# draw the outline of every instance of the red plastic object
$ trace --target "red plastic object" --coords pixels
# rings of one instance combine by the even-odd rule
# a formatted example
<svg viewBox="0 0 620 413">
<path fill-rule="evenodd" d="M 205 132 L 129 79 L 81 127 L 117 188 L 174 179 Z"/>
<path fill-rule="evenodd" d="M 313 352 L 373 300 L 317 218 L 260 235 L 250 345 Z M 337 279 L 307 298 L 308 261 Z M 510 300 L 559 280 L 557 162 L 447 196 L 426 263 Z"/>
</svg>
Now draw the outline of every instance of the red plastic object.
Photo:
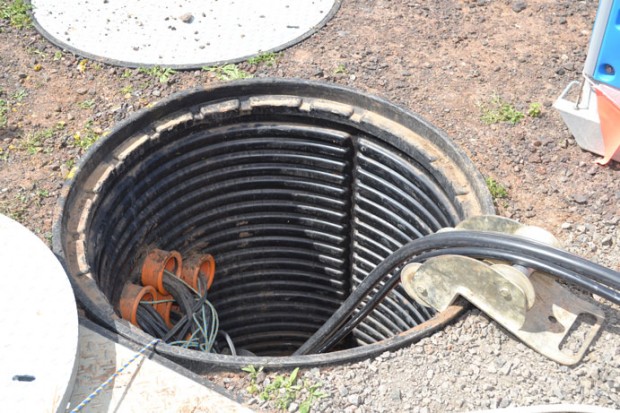
<svg viewBox="0 0 620 413">
<path fill-rule="evenodd" d="M 155 287 L 160 294 L 169 295 L 169 292 L 164 288 L 163 281 L 164 269 L 174 274 L 178 277 L 181 277 L 182 258 L 179 252 L 175 251 L 166 251 L 158 249 L 153 249 L 148 254 L 143 263 L 141 275 L 141 281 L 143 285 L 147 285 Z"/>
<path fill-rule="evenodd" d="M 620 93 L 616 90 L 610 87 L 603 85 L 597 85 L 595 89 L 597 97 L 597 101 L 600 123 L 604 146 L 604 158 L 595 162 L 603 165 L 607 164 L 614 156 L 620 148 Z"/>
<path fill-rule="evenodd" d="M 182 269 L 181 278 L 198 292 L 198 281 L 202 279 L 203 291 L 199 291 L 202 295 L 210 288 L 213 282 L 215 271 L 215 259 L 209 254 L 202 255 L 194 255 L 184 261 Z M 206 284 L 206 290 L 204 287 Z"/>
<path fill-rule="evenodd" d="M 124 286 L 121 296 L 119 307 L 122 318 L 129 321 L 134 325 L 139 327 L 137 320 L 137 312 L 138 306 L 141 301 L 152 301 L 155 299 L 157 292 L 152 286 L 141 286 L 129 283 Z"/>
</svg>

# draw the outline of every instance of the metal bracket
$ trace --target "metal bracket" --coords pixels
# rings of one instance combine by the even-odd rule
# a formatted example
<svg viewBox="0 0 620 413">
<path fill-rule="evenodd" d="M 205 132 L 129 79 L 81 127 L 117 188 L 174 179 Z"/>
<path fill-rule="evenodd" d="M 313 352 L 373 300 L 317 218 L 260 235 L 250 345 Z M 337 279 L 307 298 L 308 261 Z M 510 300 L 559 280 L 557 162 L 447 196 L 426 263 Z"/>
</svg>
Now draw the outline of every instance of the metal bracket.
<svg viewBox="0 0 620 413">
<path fill-rule="evenodd" d="M 422 304 L 440 311 L 444 311 L 461 295 L 481 310 L 503 325 L 512 330 L 518 330 L 525 322 L 525 316 L 527 309 L 527 300 L 525 292 L 514 283 L 504 277 L 491 266 L 472 258 L 453 255 L 447 255 L 430 259 L 424 264 L 410 264 L 401 271 L 401 279 L 406 292 L 417 301 Z"/>
<path fill-rule="evenodd" d="M 422 305 L 443 311 L 461 295 L 500 324 L 534 350 L 561 364 L 572 365 L 579 362 L 598 333 L 604 320 L 604 314 L 595 305 L 581 299 L 553 280 L 549 275 L 501 263 L 491 264 L 467 257 L 452 255 L 446 255 L 429 259 L 423 264 L 408 264 L 401 272 L 402 285 L 408 294 Z M 505 218 L 493 216 L 483 216 L 464 221 L 455 230 L 462 229 L 501 232 L 532 237 L 557 246 L 557 240 L 549 233 L 537 227 L 530 227 Z M 592 321 L 577 351 L 570 351 L 565 344 L 584 317 L 589 317 Z"/>
</svg>

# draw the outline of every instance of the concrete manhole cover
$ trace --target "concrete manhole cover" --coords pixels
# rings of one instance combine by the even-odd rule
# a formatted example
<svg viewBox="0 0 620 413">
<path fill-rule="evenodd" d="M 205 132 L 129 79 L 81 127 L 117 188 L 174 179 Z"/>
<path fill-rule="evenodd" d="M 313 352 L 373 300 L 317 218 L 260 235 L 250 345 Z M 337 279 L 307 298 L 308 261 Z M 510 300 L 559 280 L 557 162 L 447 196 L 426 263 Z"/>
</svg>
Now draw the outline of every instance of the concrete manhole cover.
<svg viewBox="0 0 620 413">
<path fill-rule="evenodd" d="M 0 346 L 0 397 L 3 411 L 40 412 L 64 412 L 74 385 L 78 347 L 78 319 L 73 291 L 62 266 L 55 256 L 41 240 L 22 225 L 0 214 L 0 259 L 3 265 L 1 277 L 3 292 L 3 306 L 0 328 L 6 338 Z"/>
<path fill-rule="evenodd" d="M 36 27 L 46 38 L 60 47 L 86 57 L 124 66 L 140 66 L 157 65 L 176 68 L 194 68 L 244 60 L 262 52 L 281 50 L 308 37 L 325 24 L 338 9 L 342 0 L 270 0 L 266 1 L 246 0 L 176 0 L 170 1 L 154 0 L 31 0 Z"/>
</svg>

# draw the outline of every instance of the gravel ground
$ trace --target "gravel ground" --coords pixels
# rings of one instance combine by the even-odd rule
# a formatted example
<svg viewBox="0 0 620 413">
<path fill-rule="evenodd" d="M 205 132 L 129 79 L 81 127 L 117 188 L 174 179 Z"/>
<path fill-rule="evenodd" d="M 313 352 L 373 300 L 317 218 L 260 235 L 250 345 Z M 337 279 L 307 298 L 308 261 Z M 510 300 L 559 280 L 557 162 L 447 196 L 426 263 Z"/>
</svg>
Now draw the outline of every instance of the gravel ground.
<svg viewBox="0 0 620 413">
<path fill-rule="evenodd" d="M 383 97 L 416 112 L 444 130 L 471 158 L 483 175 L 494 178 L 507 188 L 508 196 L 497 201 L 498 214 L 532 225 L 539 225 L 554 233 L 570 251 L 617 270 L 620 256 L 618 229 L 620 192 L 617 162 L 603 168 L 594 164 L 595 156 L 579 149 L 551 104 L 569 82 L 579 78 L 596 10 L 596 2 L 567 0 L 346 0 L 333 20 L 313 37 L 283 52 L 274 64 L 244 62 L 237 67 L 259 77 L 297 77 L 347 85 Z M 583 361 L 575 367 L 562 367 L 525 347 L 484 316 L 473 311 L 453 325 L 411 347 L 360 363 L 301 371 L 312 382 L 320 383 L 328 396 L 315 403 L 313 411 L 371 412 L 376 411 L 468 411 L 493 407 L 522 406 L 545 403 L 576 402 L 620 408 L 619 387 L 620 339 L 617 308 L 597 299 L 607 318 L 605 328 Z M 53 47 L 31 28 L 16 29 L 0 18 L 0 100 L 5 100 L 6 125 L 0 125 L 0 211 L 18 220 L 49 242 L 52 213 L 62 183 L 89 143 L 135 111 L 177 91 L 221 81 L 216 71 L 158 72 L 119 68 L 86 60 Z M 480 116 L 496 95 L 524 113 L 532 102 L 542 103 L 541 117 L 526 117 L 516 125 L 501 123 L 486 125 Z M 248 375 L 240 372 L 220 372 L 209 377 L 242 396 L 257 410 L 276 410 L 276 406 L 248 396 Z M 285 372 L 260 373 L 259 385 Z M 303 407 L 298 399 L 290 410 Z"/>
<path fill-rule="evenodd" d="M 582 362 L 572 367 L 562 366 L 533 351 L 476 308 L 454 324 L 410 347 L 393 352 L 386 352 L 373 359 L 358 363 L 326 368 L 314 368 L 303 372 L 303 377 L 311 383 L 322 384 L 321 390 L 328 395 L 314 404 L 315 412 L 386 412 L 399 411 L 427 413 L 434 412 L 465 412 L 490 409 L 551 404 L 583 404 L 620 409 L 620 339 L 620 322 L 618 308 L 601 299 L 588 297 L 574 290 L 577 295 L 597 304 L 605 313 L 604 329 L 593 344 Z M 255 394 L 249 394 L 246 387 L 250 385 L 249 376 L 236 374 L 228 375 L 220 373 L 214 380 L 246 399 L 252 408 L 269 411 L 276 408 L 275 402 L 264 402 Z M 259 377 L 265 387 L 278 376 L 288 372 L 270 372 Z M 567 238 L 575 237 L 584 234 L 567 229 Z M 581 252 L 591 251 L 589 247 Z"/>
</svg>

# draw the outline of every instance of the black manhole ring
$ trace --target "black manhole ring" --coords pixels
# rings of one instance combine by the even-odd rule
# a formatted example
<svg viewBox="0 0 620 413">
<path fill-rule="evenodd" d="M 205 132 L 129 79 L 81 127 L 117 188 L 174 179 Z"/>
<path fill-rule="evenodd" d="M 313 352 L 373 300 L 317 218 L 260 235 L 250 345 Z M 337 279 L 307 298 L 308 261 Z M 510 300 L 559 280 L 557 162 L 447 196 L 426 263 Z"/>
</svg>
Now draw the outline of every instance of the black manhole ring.
<svg viewBox="0 0 620 413">
<path fill-rule="evenodd" d="M 436 315 L 420 308 L 398 289 L 358 327 L 349 343 L 355 346 L 323 355 L 269 357 L 269 353 L 291 353 L 334 311 L 347 294 L 375 265 L 405 242 L 454 224 L 467 217 L 495 212 L 484 181 L 471 162 L 446 136 L 424 120 L 384 100 L 340 86 L 299 80 L 261 79 L 227 83 L 208 88 L 179 93 L 124 120 L 87 152 L 72 180 L 65 185 L 55 216 L 53 249 L 63 262 L 78 298 L 92 319 L 144 345 L 152 338 L 119 319 L 112 308 L 125 281 L 136 278 L 136 266 L 145 247 L 154 244 L 163 249 L 177 249 L 184 253 L 197 250 L 213 253 L 219 265 L 211 295 L 224 327 L 242 347 L 265 356 L 237 357 L 202 353 L 171 346 L 158 346 L 158 351 L 198 371 L 209 366 L 236 367 L 250 364 L 278 367 L 309 366 L 356 360 L 394 350 L 431 334 L 463 313 L 460 304 Z M 302 285 L 301 290 L 291 291 L 290 285 Z"/>
</svg>

